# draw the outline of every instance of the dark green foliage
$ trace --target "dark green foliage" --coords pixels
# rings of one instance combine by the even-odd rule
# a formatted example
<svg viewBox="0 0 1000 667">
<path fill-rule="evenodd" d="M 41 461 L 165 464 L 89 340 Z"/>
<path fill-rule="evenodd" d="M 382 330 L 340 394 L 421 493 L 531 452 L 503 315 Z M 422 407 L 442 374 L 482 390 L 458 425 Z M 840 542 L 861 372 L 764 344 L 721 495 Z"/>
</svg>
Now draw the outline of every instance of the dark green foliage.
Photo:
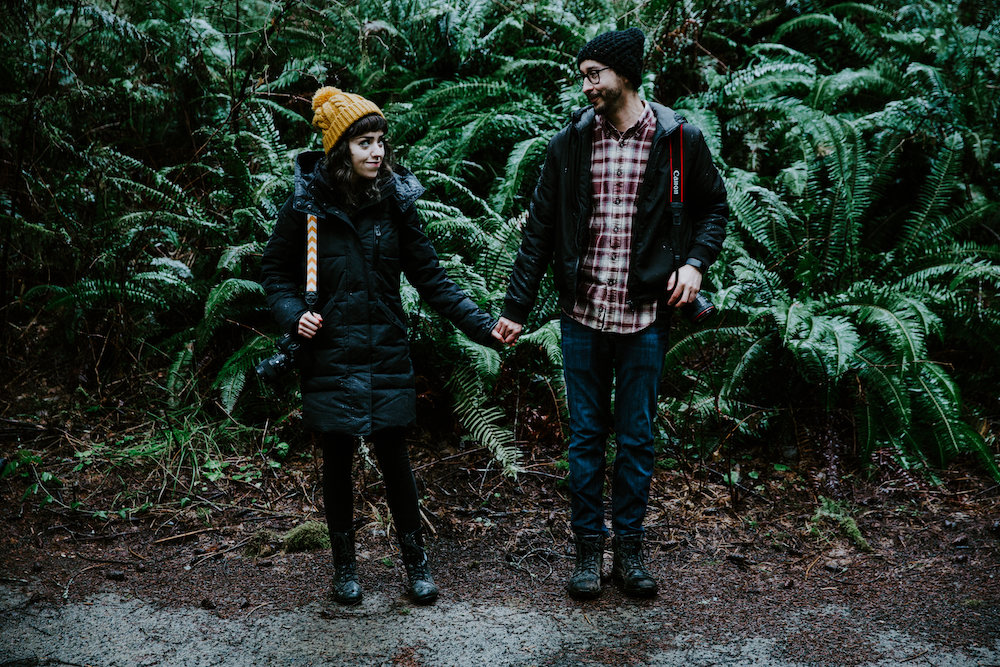
<svg viewBox="0 0 1000 667">
<path fill-rule="evenodd" d="M 679 364 L 706 344 L 726 359 L 713 364 L 685 402 L 673 401 L 674 409 L 694 410 L 700 419 L 747 434 L 776 432 L 778 423 L 804 414 L 816 422 L 843 410 L 854 414 L 855 439 L 864 455 L 889 442 L 903 458 L 941 465 L 960 453 L 973 453 L 997 476 L 996 452 L 968 422 L 971 414 L 959 395 L 960 380 L 975 378 L 976 363 L 956 366 L 935 361 L 935 350 L 959 345 L 987 363 L 998 358 L 997 272 L 995 226 L 995 183 L 975 175 L 998 158 L 995 124 L 952 88 L 965 86 L 971 35 L 938 7 L 935 24 L 913 20 L 908 8 L 890 14 L 869 5 L 836 5 L 823 14 L 806 14 L 784 23 L 775 33 L 787 46 L 758 45 L 748 49 L 749 65 L 724 77 L 708 76 L 706 91 L 678 106 L 713 109 L 725 122 L 725 153 L 734 219 L 727 251 L 715 275 L 726 287 L 717 294 L 726 317 L 719 329 L 695 333 L 677 342 L 670 359 Z M 954 34 L 949 58 L 932 46 L 942 32 Z M 996 38 L 981 32 L 974 54 L 984 45 L 996 56 Z M 905 53 L 897 50 L 904 17 L 911 19 Z M 997 67 L 989 64 L 980 71 L 997 81 Z M 790 38 L 800 32 L 811 36 L 800 43 Z M 989 389 L 978 400 L 991 401 Z"/>
<path fill-rule="evenodd" d="M 319 144 L 310 127 L 310 95 L 326 83 L 361 92 L 384 106 L 400 160 L 429 188 L 419 212 L 451 275 L 484 307 L 499 314 L 527 205 L 551 136 L 584 100 L 571 74 L 579 46 L 602 30 L 638 25 L 647 31 L 645 94 L 676 107 L 702 129 L 728 184 L 734 216 L 724 257 L 711 272 L 722 314 L 715 329 L 676 329 L 670 364 L 664 415 L 682 441 L 713 449 L 732 432 L 760 439 L 787 432 L 793 418 L 849 424 L 862 455 L 890 443 L 905 464 L 944 462 L 971 451 L 996 475 L 996 450 L 988 408 L 997 398 L 993 369 L 1000 363 L 1000 244 L 996 235 L 1000 181 L 996 119 L 1000 116 L 1000 22 L 984 3 L 658 0 L 627 6 L 611 0 L 520 1 L 364 0 L 347 3 L 175 0 L 153 3 L 68 2 L 12 3 L 1 19 L 6 37 L 0 47 L 0 154 L 3 158 L 1 299 L 5 343 L 16 341 L 40 310 L 66 334 L 48 342 L 65 357 L 87 359 L 102 382 L 135 372 L 135 362 L 163 370 L 164 403 L 171 409 L 255 423 L 295 406 L 295 390 L 261 388 L 251 374 L 275 334 L 257 283 L 257 259 L 291 184 L 291 155 Z M 445 380 L 460 423 L 510 471 L 516 468 L 514 387 L 544 385 L 558 405 L 562 390 L 555 292 L 547 279 L 522 342 L 535 361 L 516 368 L 501 354 L 472 345 L 403 286 L 414 353 Z"/>
</svg>

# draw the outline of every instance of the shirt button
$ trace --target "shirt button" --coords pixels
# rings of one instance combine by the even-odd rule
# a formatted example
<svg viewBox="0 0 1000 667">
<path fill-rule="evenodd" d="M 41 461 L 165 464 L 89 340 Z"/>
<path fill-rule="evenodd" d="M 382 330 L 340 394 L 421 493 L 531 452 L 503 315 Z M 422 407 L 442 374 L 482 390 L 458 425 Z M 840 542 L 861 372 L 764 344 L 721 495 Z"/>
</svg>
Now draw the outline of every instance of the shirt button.
<svg viewBox="0 0 1000 667">
<path fill-rule="evenodd" d="M 616 197 L 614 200 L 614 204 L 616 205 L 620 205 L 621 203 L 621 199 Z"/>
<path fill-rule="evenodd" d="M 623 172 L 621 168 L 620 168 L 616 171 L 616 175 L 620 177 L 623 175 Z"/>
<path fill-rule="evenodd" d="M 616 226 L 613 228 L 613 232 L 615 233 L 619 233 L 620 231 L 620 227 Z"/>
</svg>

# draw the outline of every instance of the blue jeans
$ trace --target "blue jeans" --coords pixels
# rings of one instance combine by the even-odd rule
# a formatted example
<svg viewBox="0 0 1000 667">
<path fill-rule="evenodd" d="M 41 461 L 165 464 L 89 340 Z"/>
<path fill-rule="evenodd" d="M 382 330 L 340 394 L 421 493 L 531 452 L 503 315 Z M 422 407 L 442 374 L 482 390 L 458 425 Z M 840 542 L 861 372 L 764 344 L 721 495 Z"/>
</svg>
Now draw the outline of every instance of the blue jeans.
<svg viewBox="0 0 1000 667">
<path fill-rule="evenodd" d="M 563 359 L 570 419 L 568 454 L 572 529 L 578 534 L 605 534 L 603 495 L 607 441 L 611 430 L 615 432 L 617 448 L 613 469 L 612 494 L 612 526 L 616 534 L 641 533 L 647 505 L 654 464 L 654 422 L 656 414 L 658 384 L 668 343 L 669 318 L 662 317 L 652 326 L 633 334 L 606 333 L 591 329 L 563 314 L 561 321 Z M 612 387 L 615 391 L 614 410 L 612 404 Z"/>
</svg>

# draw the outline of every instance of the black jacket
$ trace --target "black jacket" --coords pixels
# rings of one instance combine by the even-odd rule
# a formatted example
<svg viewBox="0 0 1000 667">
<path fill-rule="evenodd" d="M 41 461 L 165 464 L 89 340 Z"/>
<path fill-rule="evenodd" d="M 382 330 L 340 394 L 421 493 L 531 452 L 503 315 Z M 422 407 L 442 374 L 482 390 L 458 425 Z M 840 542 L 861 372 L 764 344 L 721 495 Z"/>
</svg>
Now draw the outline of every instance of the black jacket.
<svg viewBox="0 0 1000 667">
<path fill-rule="evenodd" d="M 562 309 L 571 312 L 576 298 L 579 266 L 588 248 L 592 190 L 591 161 L 595 115 L 592 106 L 576 111 L 568 125 L 550 141 L 539 181 L 532 196 L 522 242 L 514 266 L 504 305 L 504 317 L 523 324 L 534 304 L 541 280 L 550 262 Z M 676 269 L 671 241 L 670 171 L 669 138 L 684 119 L 665 106 L 649 102 L 658 121 L 642 183 L 637 195 L 637 213 L 634 219 L 627 289 L 628 299 L 635 304 L 654 301 L 664 296 L 669 275 Z M 685 198 L 683 212 L 681 264 L 689 257 L 701 260 L 703 272 L 715 261 L 722 246 L 728 214 L 726 191 L 700 130 L 686 123 L 683 127 Z"/>
<path fill-rule="evenodd" d="M 300 316 L 307 311 L 304 295 L 307 213 L 318 216 L 318 303 L 315 310 L 323 316 L 323 325 L 315 337 L 304 343 L 301 382 L 304 420 L 311 429 L 362 435 L 411 422 L 415 416 L 414 378 L 408 345 L 406 320 L 400 297 L 400 276 L 403 272 L 424 300 L 476 342 L 491 346 L 493 321 L 447 276 L 432 245 L 421 226 L 414 205 L 424 189 L 412 174 L 400 168 L 376 199 L 349 216 L 343 212 L 320 164 L 322 152 L 305 152 L 296 159 L 294 193 L 283 206 L 262 258 L 262 281 L 270 307 L 282 330 L 295 333 Z"/>
</svg>

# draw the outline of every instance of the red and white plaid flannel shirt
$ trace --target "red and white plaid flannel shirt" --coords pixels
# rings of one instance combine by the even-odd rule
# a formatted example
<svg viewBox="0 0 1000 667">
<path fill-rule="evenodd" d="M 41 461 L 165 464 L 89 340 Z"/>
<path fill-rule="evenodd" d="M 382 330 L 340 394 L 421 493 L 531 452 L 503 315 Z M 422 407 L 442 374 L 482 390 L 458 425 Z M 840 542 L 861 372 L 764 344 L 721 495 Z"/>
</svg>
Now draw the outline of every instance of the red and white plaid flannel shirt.
<svg viewBox="0 0 1000 667">
<path fill-rule="evenodd" d="M 656 124 L 655 116 L 650 106 L 644 103 L 644 111 L 634 126 L 621 133 L 601 115 L 596 115 L 593 138 L 592 169 L 592 210 L 589 222 L 590 245 L 582 262 L 576 304 L 570 316 L 581 324 L 600 331 L 618 333 L 634 333 L 652 325 L 657 315 L 657 302 L 641 304 L 634 308 L 626 303 L 626 289 L 631 251 L 632 227 L 637 210 L 636 199 L 648 159 Z"/>
</svg>

